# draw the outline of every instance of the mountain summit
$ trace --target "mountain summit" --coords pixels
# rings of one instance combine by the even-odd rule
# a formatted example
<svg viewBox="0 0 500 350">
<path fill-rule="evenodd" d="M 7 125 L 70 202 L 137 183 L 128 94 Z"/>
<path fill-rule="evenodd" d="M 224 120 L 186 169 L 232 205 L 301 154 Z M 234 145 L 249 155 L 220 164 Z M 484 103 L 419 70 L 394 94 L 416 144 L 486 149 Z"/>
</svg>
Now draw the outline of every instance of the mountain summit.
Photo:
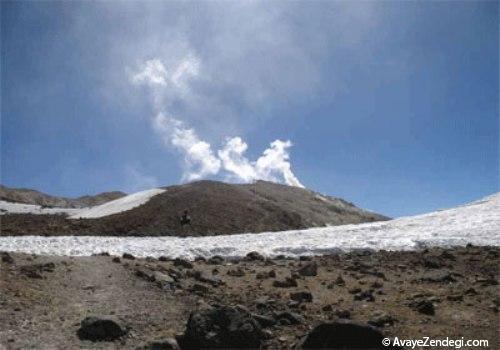
<svg viewBox="0 0 500 350">
<path fill-rule="evenodd" d="M 199 236 L 255 232 L 276 231 L 387 220 L 385 216 L 361 209 L 342 199 L 323 195 L 310 190 L 263 181 L 258 181 L 252 184 L 230 184 L 214 181 L 200 181 L 187 184 L 163 188 L 140 205 L 123 211 L 113 211 L 114 206 L 119 207 L 138 194 L 125 196 L 89 209 L 85 212 L 99 213 L 101 207 L 105 207 L 108 215 L 81 215 L 77 212 L 65 212 L 71 216 L 63 214 L 53 214 L 58 210 L 53 207 L 46 215 L 38 215 L 28 212 L 20 213 L 4 212 L 2 219 L 2 235 L 17 234 L 70 235 L 159 236 Z M 191 224 L 181 228 L 180 215 L 187 209 L 191 218 Z"/>
</svg>

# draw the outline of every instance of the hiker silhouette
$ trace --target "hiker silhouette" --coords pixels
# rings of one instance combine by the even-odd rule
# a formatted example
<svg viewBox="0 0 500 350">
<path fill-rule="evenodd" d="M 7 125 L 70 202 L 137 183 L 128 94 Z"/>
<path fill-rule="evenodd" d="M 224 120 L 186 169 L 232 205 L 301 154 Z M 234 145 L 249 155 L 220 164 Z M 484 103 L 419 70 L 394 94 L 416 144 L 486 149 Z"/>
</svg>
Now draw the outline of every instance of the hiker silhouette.
<svg viewBox="0 0 500 350">
<path fill-rule="evenodd" d="M 180 222 L 182 227 L 184 227 L 186 225 L 191 225 L 191 219 L 188 213 L 188 210 L 184 210 L 184 211 L 181 217 Z"/>
</svg>

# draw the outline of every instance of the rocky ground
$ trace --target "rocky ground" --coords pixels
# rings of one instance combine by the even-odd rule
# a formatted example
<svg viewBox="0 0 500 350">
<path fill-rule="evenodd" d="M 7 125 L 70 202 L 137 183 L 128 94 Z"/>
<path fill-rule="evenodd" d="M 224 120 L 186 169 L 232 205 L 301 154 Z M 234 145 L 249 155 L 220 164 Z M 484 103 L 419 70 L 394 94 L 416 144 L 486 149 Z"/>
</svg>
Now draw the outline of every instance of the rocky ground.
<svg viewBox="0 0 500 350">
<path fill-rule="evenodd" d="M 194 261 L 158 259 L 137 259 L 132 256 L 50 257 L 9 253 L 3 252 L 0 271 L 0 348 L 15 349 L 72 349 L 77 348 L 100 349 L 185 349 L 216 347 L 279 349 L 294 348 L 349 348 L 358 347 L 383 348 L 379 343 L 383 336 L 420 340 L 425 336 L 437 339 L 448 337 L 455 339 L 488 339 L 490 349 L 498 348 L 498 271 L 500 252 L 498 247 L 469 247 L 449 249 L 434 249 L 416 252 L 362 252 L 293 260 L 282 257 L 270 260 L 254 253 L 238 261 L 227 261 L 219 257 Z"/>
</svg>

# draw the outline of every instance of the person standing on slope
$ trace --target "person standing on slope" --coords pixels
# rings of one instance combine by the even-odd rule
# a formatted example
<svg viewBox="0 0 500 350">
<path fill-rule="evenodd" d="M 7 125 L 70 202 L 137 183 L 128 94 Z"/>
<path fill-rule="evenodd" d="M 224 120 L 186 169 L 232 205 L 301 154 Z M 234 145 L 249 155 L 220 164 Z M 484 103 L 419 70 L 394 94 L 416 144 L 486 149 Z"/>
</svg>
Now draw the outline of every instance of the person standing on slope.
<svg viewBox="0 0 500 350">
<path fill-rule="evenodd" d="M 191 226 L 191 219 L 188 213 L 188 210 L 184 210 L 184 211 L 180 219 L 181 227 L 183 227 L 187 225 Z"/>
</svg>

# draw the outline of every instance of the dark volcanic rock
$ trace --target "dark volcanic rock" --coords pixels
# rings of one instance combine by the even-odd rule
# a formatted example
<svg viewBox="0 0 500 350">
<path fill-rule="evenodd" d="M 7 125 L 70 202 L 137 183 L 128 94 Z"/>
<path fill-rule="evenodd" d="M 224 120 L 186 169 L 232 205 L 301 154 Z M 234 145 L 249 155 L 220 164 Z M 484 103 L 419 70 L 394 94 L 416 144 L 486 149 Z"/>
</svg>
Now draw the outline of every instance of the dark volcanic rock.
<svg viewBox="0 0 500 350">
<path fill-rule="evenodd" d="M 340 321 L 338 322 L 320 324 L 310 331 L 296 346 L 296 350 L 307 349 L 395 349 L 389 346 L 385 348 L 382 344 L 383 334 L 378 330 L 368 325 L 359 324 L 348 321 Z"/>
<path fill-rule="evenodd" d="M 393 325 L 396 320 L 396 319 L 384 311 L 378 310 L 373 313 L 372 318 L 367 322 L 371 325 L 378 327 L 383 327 L 389 325 Z"/>
<path fill-rule="evenodd" d="M 241 277 L 245 275 L 245 272 L 240 268 L 236 268 L 238 269 L 234 269 L 228 270 L 227 275 L 235 277 Z"/>
<path fill-rule="evenodd" d="M 246 260 L 252 261 L 256 261 L 257 260 L 262 261 L 266 258 L 259 253 L 255 251 L 252 251 L 246 255 Z"/>
<path fill-rule="evenodd" d="M 316 262 L 311 262 L 301 267 L 298 271 L 301 276 L 317 276 L 317 266 Z"/>
<path fill-rule="evenodd" d="M 132 254 L 126 253 L 125 253 L 122 255 L 123 259 L 134 260 L 135 258 Z"/>
<path fill-rule="evenodd" d="M 412 308 L 420 313 L 427 315 L 433 315 L 435 314 L 435 310 L 434 305 L 431 301 L 427 300 L 419 300 L 411 303 L 410 302 L 410 307 L 412 307 Z"/>
<path fill-rule="evenodd" d="M 223 264 L 224 262 L 224 258 L 220 256 L 214 256 L 210 258 L 207 261 L 208 264 L 217 265 Z"/>
<path fill-rule="evenodd" d="M 420 279 L 423 281 L 430 282 L 438 283 L 443 282 L 455 282 L 456 280 L 448 270 L 440 269 L 441 270 L 430 271 L 423 274 L 422 275 Z"/>
<path fill-rule="evenodd" d="M 179 338 L 179 342 L 182 349 L 219 348 L 259 348 L 261 342 L 264 338 L 260 324 L 253 318 L 251 314 L 239 308 L 224 306 L 198 311 L 191 313 L 183 336 Z"/>
<path fill-rule="evenodd" d="M 373 290 L 365 290 L 354 295 L 354 300 L 362 300 L 371 302 L 375 301 L 375 298 L 373 294 Z"/>
<path fill-rule="evenodd" d="M 112 341 L 119 338 L 127 333 L 127 330 L 119 324 L 119 323 L 115 318 L 109 317 L 104 317 L 100 318 L 96 317 L 86 317 L 81 323 L 81 325 L 77 332 L 78 337 L 82 340 L 99 341 Z"/>
<path fill-rule="evenodd" d="M 295 292 L 290 294 L 290 298 L 295 301 L 300 302 L 312 302 L 313 298 L 312 294 L 310 292 L 304 291 L 300 291 L 302 292 Z"/>
<path fill-rule="evenodd" d="M 276 280 L 273 282 L 273 286 L 275 287 L 282 288 L 286 288 L 297 287 L 298 285 L 296 279 L 288 277 L 284 280 Z"/>
<path fill-rule="evenodd" d="M 10 263 L 8 264 L 14 263 L 14 260 L 8 252 L 2 252 L 0 253 L 1 257 L 1 261 L 5 263 Z"/>
<path fill-rule="evenodd" d="M 281 321 L 286 321 L 286 324 L 295 325 L 304 323 L 305 321 L 304 317 L 296 313 L 288 311 L 284 311 L 286 312 L 277 313 L 276 315 L 276 319 L 278 319 L 282 324 L 285 323 Z"/>
<path fill-rule="evenodd" d="M 175 267 L 176 266 L 180 266 L 187 269 L 191 269 L 193 268 L 193 264 L 190 262 L 184 259 L 176 258 L 173 263 Z"/>
<path fill-rule="evenodd" d="M 55 268 L 55 264 L 51 262 L 48 263 L 40 264 L 27 265 L 21 266 L 20 271 L 23 274 L 30 278 L 34 278 L 39 279 L 43 278 L 42 272 L 53 272 Z"/>
<path fill-rule="evenodd" d="M 162 341 L 153 341 L 136 348 L 136 350 L 180 350 L 180 348 L 176 340 L 172 338 L 168 338 Z"/>
</svg>

